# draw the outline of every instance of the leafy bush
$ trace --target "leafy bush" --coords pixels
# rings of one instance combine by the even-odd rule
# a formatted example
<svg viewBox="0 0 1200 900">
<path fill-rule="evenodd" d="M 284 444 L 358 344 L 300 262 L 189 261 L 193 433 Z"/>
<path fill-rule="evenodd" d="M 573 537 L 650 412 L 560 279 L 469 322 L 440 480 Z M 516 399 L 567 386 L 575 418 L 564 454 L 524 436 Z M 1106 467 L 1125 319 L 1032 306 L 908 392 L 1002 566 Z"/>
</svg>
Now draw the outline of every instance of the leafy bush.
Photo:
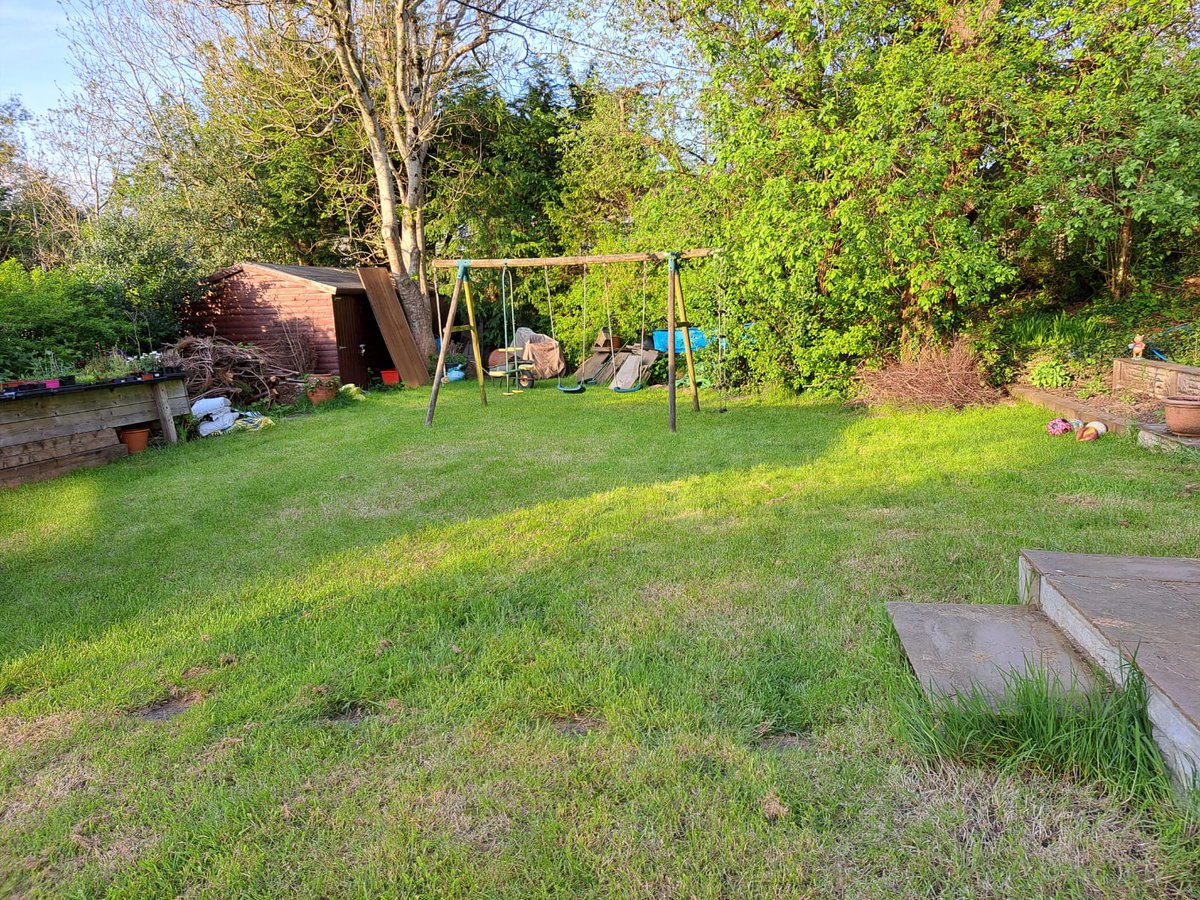
<svg viewBox="0 0 1200 900">
<path fill-rule="evenodd" d="M 73 367 L 93 356 L 99 349 L 111 347 L 124 341 L 130 335 L 130 327 L 114 294 L 65 269 L 28 271 L 16 259 L 0 263 L 0 376 L 10 378 L 42 370 L 51 356 L 57 365 Z"/>
<path fill-rule="evenodd" d="M 1057 359 L 1047 359 L 1034 365 L 1030 371 L 1029 381 L 1032 385 L 1039 388 L 1067 388 L 1072 382 L 1072 375 L 1066 364 Z"/>
<path fill-rule="evenodd" d="M 1030 349 L 1051 349 L 1081 351 L 1100 346 L 1113 331 L 1113 323 L 1092 316 L 1072 314 L 1063 310 L 1056 313 L 1042 313 L 1014 320 L 1007 337 L 1017 346 Z"/>
<path fill-rule="evenodd" d="M 194 292 L 200 273 L 184 247 L 175 240 L 132 218 L 111 216 L 89 224 L 81 250 L 80 271 L 101 286 L 112 297 L 128 323 L 127 332 L 130 351 L 140 352 L 175 341 L 180 335 L 180 310 Z"/>
</svg>

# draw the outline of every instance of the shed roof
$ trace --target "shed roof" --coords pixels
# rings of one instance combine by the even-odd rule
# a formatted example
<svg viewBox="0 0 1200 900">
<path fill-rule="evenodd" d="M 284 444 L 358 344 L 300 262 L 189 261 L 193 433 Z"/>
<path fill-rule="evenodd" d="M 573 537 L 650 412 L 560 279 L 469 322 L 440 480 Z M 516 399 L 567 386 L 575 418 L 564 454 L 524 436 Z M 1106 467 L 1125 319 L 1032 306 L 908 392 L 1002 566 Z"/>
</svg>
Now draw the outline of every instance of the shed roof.
<svg viewBox="0 0 1200 900">
<path fill-rule="evenodd" d="M 327 267 L 300 266 L 242 262 L 214 274 L 208 280 L 215 283 L 242 272 L 263 271 L 285 276 L 290 279 L 312 285 L 335 296 L 364 295 L 365 292 L 356 270 Z"/>
</svg>

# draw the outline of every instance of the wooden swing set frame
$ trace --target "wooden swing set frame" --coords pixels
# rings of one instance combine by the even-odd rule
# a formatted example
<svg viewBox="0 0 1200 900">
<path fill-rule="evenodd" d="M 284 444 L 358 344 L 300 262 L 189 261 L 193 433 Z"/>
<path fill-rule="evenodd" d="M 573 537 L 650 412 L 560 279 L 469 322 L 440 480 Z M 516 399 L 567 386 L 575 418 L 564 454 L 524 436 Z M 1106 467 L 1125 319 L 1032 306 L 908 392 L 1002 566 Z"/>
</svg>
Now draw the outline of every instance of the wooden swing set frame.
<svg viewBox="0 0 1200 900">
<path fill-rule="evenodd" d="M 668 416 L 670 433 L 676 432 L 676 368 L 675 333 L 682 328 L 685 359 L 692 396 L 692 408 L 699 412 L 700 406 L 690 334 L 680 276 L 680 262 L 710 257 L 719 251 L 709 248 L 676 251 L 513 259 L 434 259 L 431 264 L 433 269 L 456 269 L 457 273 L 452 293 L 450 306 L 441 337 L 441 344 L 425 421 L 427 427 L 432 426 L 451 336 L 456 333 L 469 331 L 482 404 L 487 406 L 487 394 L 469 275 L 472 269 L 532 268 L 554 266 L 571 266 L 642 262 L 667 262 L 667 301 Z M 468 322 L 458 326 L 454 324 L 460 296 L 465 300 Z"/>
</svg>

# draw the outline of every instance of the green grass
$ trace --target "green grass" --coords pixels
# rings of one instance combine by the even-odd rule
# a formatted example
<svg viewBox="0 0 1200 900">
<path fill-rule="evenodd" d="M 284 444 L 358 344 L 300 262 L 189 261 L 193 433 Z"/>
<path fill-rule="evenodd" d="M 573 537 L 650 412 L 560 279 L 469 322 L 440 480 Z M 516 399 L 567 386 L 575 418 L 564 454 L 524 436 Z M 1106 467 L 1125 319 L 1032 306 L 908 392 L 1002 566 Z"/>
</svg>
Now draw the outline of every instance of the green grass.
<svg viewBox="0 0 1200 900">
<path fill-rule="evenodd" d="M 1058 676 L 1029 662 L 1024 669 L 1003 673 L 1004 699 L 998 700 L 977 687 L 969 693 L 928 703 L 918 691 L 896 692 L 900 715 L 912 742 L 931 756 L 940 759 L 995 765 L 1015 770 L 1024 768 L 1063 773 L 1105 785 L 1109 792 L 1125 798 L 1129 803 L 1150 806 L 1172 802 L 1173 789 L 1162 758 L 1154 742 L 1148 714 L 1145 680 L 1135 666 L 1125 666 L 1120 690 L 1104 679 L 1087 688 L 1077 683 L 1064 684 Z"/>
<path fill-rule="evenodd" d="M 445 389 L 434 430 L 422 428 L 424 393 L 404 392 L 292 420 L 260 433 L 203 440 L 0 495 L 0 893 L 313 896 L 1184 895 L 1200 893 L 1200 849 L 1195 828 L 1167 803 L 1136 802 L 1070 761 L 996 766 L 990 758 L 931 753 L 907 735 L 900 699 L 914 688 L 883 611 L 885 600 L 1015 602 L 1017 549 L 1196 555 L 1200 532 L 1192 490 L 1200 468 L 1189 456 L 1155 456 L 1112 436 L 1092 445 L 1044 435 L 1045 413 L 1024 405 L 954 412 L 866 414 L 835 405 L 738 401 L 727 415 L 681 409 L 679 434 L 666 433 L 664 393 L 562 395 L 544 386 L 481 410 L 470 384 Z M 176 717 L 154 721 L 130 712 L 173 696 L 192 703 Z"/>
</svg>

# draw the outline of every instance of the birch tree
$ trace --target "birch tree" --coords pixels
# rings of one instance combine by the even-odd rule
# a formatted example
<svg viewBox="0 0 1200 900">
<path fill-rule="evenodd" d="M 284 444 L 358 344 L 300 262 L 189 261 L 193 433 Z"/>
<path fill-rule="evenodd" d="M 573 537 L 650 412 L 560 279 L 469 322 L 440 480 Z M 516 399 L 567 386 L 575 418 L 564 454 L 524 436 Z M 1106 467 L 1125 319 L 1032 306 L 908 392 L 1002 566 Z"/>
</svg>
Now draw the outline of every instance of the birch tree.
<svg viewBox="0 0 1200 900">
<path fill-rule="evenodd" d="M 503 37 L 544 10 L 544 0 L 325 0 L 307 5 L 311 17 L 325 27 L 346 86 L 354 102 L 369 149 L 379 201 L 381 238 L 391 271 L 410 275 L 420 285 L 416 295 L 400 280 L 406 311 L 425 351 L 433 351 L 425 269 L 425 208 L 428 194 L 427 165 L 430 148 L 441 127 L 443 102 L 466 76 L 498 63 L 505 49 Z"/>
<path fill-rule="evenodd" d="M 96 100 L 90 108 L 106 113 L 113 131 L 134 147 L 139 131 L 158 127 L 166 104 L 206 116 L 200 96 L 220 91 L 234 97 L 252 81 L 255 93 L 263 91 L 265 73 L 293 92 L 304 77 L 322 78 L 327 59 L 355 113 L 370 159 L 379 218 L 379 246 L 396 278 L 403 305 L 421 350 L 430 355 L 434 350 L 425 266 L 425 209 L 428 198 L 427 164 L 431 147 L 441 128 L 445 100 L 465 79 L 510 66 L 523 45 L 523 26 L 544 11 L 547 0 L 316 0 L 297 4 L 250 0 L 69 0 L 83 81 Z M 333 114 L 332 106 L 317 104 L 312 111 L 315 118 Z"/>
</svg>

